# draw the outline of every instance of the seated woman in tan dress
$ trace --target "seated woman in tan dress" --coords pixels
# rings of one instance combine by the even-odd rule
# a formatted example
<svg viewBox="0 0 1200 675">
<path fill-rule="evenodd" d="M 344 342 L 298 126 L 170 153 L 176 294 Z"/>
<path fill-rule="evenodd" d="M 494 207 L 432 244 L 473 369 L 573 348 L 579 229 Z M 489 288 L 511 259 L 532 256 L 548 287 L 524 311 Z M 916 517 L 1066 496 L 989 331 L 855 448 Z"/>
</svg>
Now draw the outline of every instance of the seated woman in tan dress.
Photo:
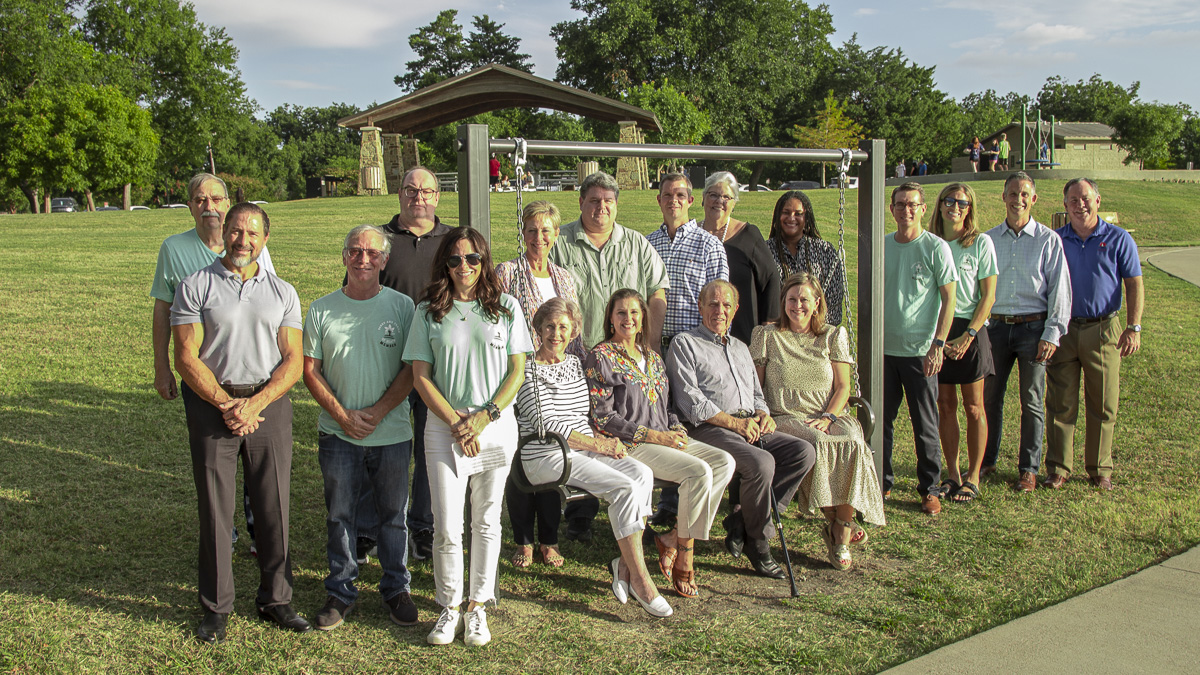
<svg viewBox="0 0 1200 675">
<path fill-rule="evenodd" d="M 809 516 L 822 512 L 827 521 L 822 531 L 832 566 L 845 571 L 852 563 L 848 544 L 866 541 L 866 532 L 852 523 L 857 510 L 869 524 L 884 525 L 883 503 L 870 448 L 865 443 L 861 427 L 845 408 L 851 392 L 849 342 L 844 328 L 826 325 L 827 303 L 817 278 L 800 272 L 785 280 L 781 294 L 782 309 L 777 326 L 759 326 L 754 329 L 750 348 L 770 411 L 780 430 L 811 442 L 816 446 L 816 464 L 800 486 L 800 504 Z"/>
</svg>

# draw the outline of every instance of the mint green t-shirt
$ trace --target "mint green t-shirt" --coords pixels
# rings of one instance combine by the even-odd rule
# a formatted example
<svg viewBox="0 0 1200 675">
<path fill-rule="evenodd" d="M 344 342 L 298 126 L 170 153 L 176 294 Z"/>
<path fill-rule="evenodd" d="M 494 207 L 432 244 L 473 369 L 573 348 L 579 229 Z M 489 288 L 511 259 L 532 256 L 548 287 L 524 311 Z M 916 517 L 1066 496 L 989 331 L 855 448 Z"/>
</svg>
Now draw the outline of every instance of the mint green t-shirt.
<svg viewBox="0 0 1200 675">
<path fill-rule="evenodd" d="M 150 296 L 168 303 L 173 303 L 176 288 L 183 279 L 208 266 L 224 255 L 213 252 L 200 238 L 195 228 L 166 238 L 160 248 Z M 276 274 L 268 250 L 264 247 L 257 261 L 261 267 L 271 274 Z"/>
<path fill-rule="evenodd" d="M 884 333 L 884 354 L 889 356 L 912 357 L 925 356 L 932 343 L 941 306 L 940 287 L 959 280 L 949 245 L 944 240 L 924 230 L 914 241 L 905 244 L 897 243 L 894 233 L 885 236 Z"/>
<path fill-rule="evenodd" d="M 991 238 L 985 234 L 979 232 L 969 248 L 964 248 L 961 244 L 961 238 L 948 243 L 959 277 L 956 289 L 956 303 L 954 317 L 971 319 L 981 298 L 980 280 L 999 275 L 994 243 Z"/>
<path fill-rule="evenodd" d="M 488 320 L 478 302 L 455 302 L 447 315 L 437 323 L 426 313 L 427 303 L 418 305 L 402 358 L 407 362 L 422 361 L 431 364 L 432 379 L 453 409 L 478 409 L 494 397 L 508 372 L 508 357 L 513 354 L 533 352 L 533 346 L 519 303 L 509 294 L 501 294 L 501 302 L 512 314 L 511 319 L 501 315 L 497 321 Z"/>
<path fill-rule="evenodd" d="M 303 352 L 305 356 L 321 360 L 321 372 L 342 407 L 353 410 L 371 406 L 383 396 L 403 367 L 402 351 L 414 317 L 414 304 L 408 297 L 385 286 L 377 295 L 367 300 L 353 300 L 340 289 L 314 301 L 309 308 L 303 332 Z M 363 446 L 384 446 L 413 439 L 409 405 L 407 398 L 381 421 L 370 435 L 363 439 L 354 439 L 348 435 L 326 410 L 321 411 L 318 422 L 319 432 L 334 434 L 346 441 Z"/>
</svg>

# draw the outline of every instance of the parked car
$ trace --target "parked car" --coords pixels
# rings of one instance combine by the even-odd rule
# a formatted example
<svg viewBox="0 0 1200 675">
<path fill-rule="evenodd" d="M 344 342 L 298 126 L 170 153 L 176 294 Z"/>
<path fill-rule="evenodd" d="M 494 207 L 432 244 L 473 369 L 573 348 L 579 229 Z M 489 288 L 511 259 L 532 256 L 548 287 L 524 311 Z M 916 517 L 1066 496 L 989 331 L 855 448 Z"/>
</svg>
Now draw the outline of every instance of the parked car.
<svg viewBox="0 0 1200 675">
<path fill-rule="evenodd" d="M 64 197 L 62 198 L 52 198 L 50 212 L 55 213 L 75 212 L 78 210 L 78 206 L 75 200 L 69 197 Z"/>
<path fill-rule="evenodd" d="M 107 205 L 105 206 L 97 207 L 95 211 L 118 211 L 122 208 L 114 206 Z"/>
<path fill-rule="evenodd" d="M 847 177 L 847 189 L 858 189 L 859 186 L 858 177 Z M 837 188 L 839 185 L 839 181 L 837 177 L 831 179 L 829 185 L 830 188 Z"/>
<path fill-rule="evenodd" d="M 163 208 L 174 209 L 185 209 L 189 207 L 185 204 L 174 203 L 176 204 L 169 204 L 164 206 Z"/>
<path fill-rule="evenodd" d="M 131 206 L 130 210 L 150 210 L 149 207 L 142 205 L 133 205 L 135 206 Z"/>
<path fill-rule="evenodd" d="M 251 200 L 250 203 L 261 206 L 262 205 L 266 205 L 270 203 L 268 201 L 260 200 Z"/>
<path fill-rule="evenodd" d="M 780 190 L 812 190 L 821 189 L 821 185 L 816 181 L 800 180 L 786 182 L 780 185 Z"/>
<path fill-rule="evenodd" d="M 739 184 L 739 191 L 743 192 L 750 191 L 771 192 L 772 190 L 770 188 L 760 184 L 761 185 L 752 186 L 748 184 Z"/>
</svg>

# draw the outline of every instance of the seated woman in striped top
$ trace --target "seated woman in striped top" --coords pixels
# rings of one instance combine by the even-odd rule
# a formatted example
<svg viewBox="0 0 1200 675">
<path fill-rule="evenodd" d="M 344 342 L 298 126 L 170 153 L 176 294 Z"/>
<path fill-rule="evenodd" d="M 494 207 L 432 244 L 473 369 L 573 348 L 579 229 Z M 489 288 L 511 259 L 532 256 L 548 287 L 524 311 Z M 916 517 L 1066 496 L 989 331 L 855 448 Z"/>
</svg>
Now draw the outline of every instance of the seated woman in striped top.
<svg viewBox="0 0 1200 675">
<path fill-rule="evenodd" d="M 609 519 L 622 556 L 609 563 L 613 575 L 612 590 L 618 601 L 625 604 L 630 594 L 654 617 L 667 617 L 673 610 L 653 585 L 644 562 L 640 535 L 644 528 L 643 519 L 651 513 L 650 497 L 653 486 L 653 473 L 645 464 L 626 456 L 624 444 L 615 438 L 595 435 L 590 426 L 589 390 L 579 358 L 567 352 L 567 346 L 581 333 L 582 315 L 577 303 L 559 298 L 553 298 L 543 303 L 534 315 L 532 325 L 541 342 L 532 364 L 526 366 L 526 380 L 517 394 L 516 409 L 521 436 L 533 435 L 539 426 L 565 436 L 571 449 L 571 474 L 566 484 L 588 491 L 609 503 Z M 563 458 L 555 443 L 533 440 L 522 448 L 522 463 L 529 481 L 536 485 L 551 482 L 562 473 Z"/>
</svg>

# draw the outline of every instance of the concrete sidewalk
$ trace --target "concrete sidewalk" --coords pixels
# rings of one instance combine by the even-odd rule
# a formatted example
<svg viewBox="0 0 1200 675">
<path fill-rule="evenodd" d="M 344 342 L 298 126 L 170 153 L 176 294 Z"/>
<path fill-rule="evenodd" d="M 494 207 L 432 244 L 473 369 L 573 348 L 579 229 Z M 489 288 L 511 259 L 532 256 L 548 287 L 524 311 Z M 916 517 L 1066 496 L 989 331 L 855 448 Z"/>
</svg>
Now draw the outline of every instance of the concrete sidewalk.
<svg viewBox="0 0 1200 675">
<path fill-rule="evenodd" d="M 942 648 L 890 670 L 887 674 L 970 673 L 1195 673 L 1200 671 L 1200 546 L 1126 578 Z"/>
<path fill-rule="evenodd" d="M 1139 249 L 1139 258 L 1143 264 L 1150 264 L 1166 273 L 1194 284 L 1200 287 L 1200 247 L 1171 248 L 1167 247 L 1149 247 Z"/>
</svg>

